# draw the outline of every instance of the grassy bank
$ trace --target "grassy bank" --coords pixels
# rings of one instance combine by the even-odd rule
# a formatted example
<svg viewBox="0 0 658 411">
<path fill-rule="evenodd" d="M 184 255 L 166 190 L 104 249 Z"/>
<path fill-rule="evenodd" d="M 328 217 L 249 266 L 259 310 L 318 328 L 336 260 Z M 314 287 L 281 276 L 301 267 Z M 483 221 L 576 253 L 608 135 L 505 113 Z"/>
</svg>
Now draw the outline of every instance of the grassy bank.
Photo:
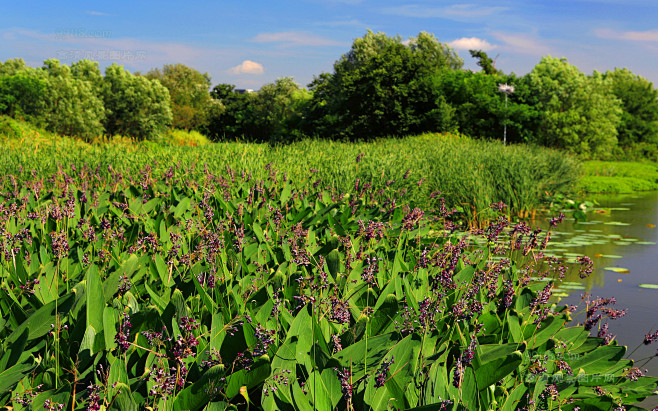
<svg viewBox="0 0 658 411">
<path fill-rule="evenodd" d="M 538 208 L 545 193 L 563 193 L 573 188 L 579 174 L 578 161 L 557 151 L 523 146 L 505 146 L 496 142 L 475 141 L 455 135 L 429 134 L 401 139 L 385 139 L 368 143 L 345 143 L 328 141 L 306 140 L 289 145 L 272 147 L 265 144 L 221 143 L 192 147 L 173 146 L 170 139 L 137 143 L 122 139 L 89 144 L 77 140 L 52 135 L 18 122 L 5 120 L 5 125 L 1 128 L 3 149 L 0 155 L 0 173 L 14 175 L 19 179 L 29 179 L 33 169 L 41 176 L 53 175 L 61 166 L 68 171 L 71 164 L 79 168 L 84 164 L 102 176 L 108 177 L 108 167 L 117 172 L 129 174 L 149 166 L 154 175 L 160 175 L 172 166 L 186 167 L 191 177 L 199 179 L 205 167 L 214 172 L 231 168 L 239 173 L 245 170 L 261 181 L 270 174 L 269 163 L 274 170 L 285 170 L 286 178 L 296 182 L 311 179 L 321 187 L 341 193 L 352 192 L 369 184 L 379 190 L 397 193 L 398 200 L 428 208 L 440 207 L 439 199 L 431 194 L 440 190 L 449 207 L 461 208 L 471 217 L 495 202 L 505 202 L 517 214 Z"/>
<path fill-rule="evenodd" d="M 580 190 L 591 193 L 630 193 L 638 191 L 645 191 L 658 190 L 658 164 L 654 163 L 628 162 L 604 161 L 586 161 L 583 166 L 583 176 L 579 184 Z"/>
</svg>

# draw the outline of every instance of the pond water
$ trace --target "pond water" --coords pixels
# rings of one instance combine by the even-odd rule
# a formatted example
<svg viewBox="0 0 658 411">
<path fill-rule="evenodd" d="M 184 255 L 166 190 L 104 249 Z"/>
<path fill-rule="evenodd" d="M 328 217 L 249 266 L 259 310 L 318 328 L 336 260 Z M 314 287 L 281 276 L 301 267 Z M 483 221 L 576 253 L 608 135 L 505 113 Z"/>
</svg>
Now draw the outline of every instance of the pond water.
<svg viewBox="0 0 658 411">
<path fill-rule="evenodd" d="M 616 297 L 617 303 L 613 307 L 619 309 L 628 309 L 628 313 L 620 319 L 608 320 L 610 332 L 615 335 L 619 344 L 628 346 L 627 356 L 636 360 L 635 366 L 648 369 L 648 375 L 658 376 L 658 357 L 644 365 L 644 359 L 657 355 L 658 341 L 646 346 L 642 344 L 645 334 L 658 329 L 658 289 L 641 288 L 640 284 L 658 284 L 658 208 L 658 191 L 633 195 L 602 196 L 594 198 L 598 203 L 596 212 L 588 212 L 588 221 L 584 223 L 566 220 L 557 227 L 558 232 L 552 236 L 551 253 L 572 259 L 577 255 L 587 255 L 595 262 L 594 271 L 588 279 L 580 280 L 577 269 L 572 270 L 566 279 L 573 288 L 560 291 L 566 296 L 561 299 L 560 304 L 578 304 L 584 291 L 591 293 L 593 297 Z M 658 405 L 658 400 L 651 399 L 651 406 Z M 583 321 L 584 314 L 573 319 Z M 582 288 L 574 284 L 580 282 Z"/>
</svg>

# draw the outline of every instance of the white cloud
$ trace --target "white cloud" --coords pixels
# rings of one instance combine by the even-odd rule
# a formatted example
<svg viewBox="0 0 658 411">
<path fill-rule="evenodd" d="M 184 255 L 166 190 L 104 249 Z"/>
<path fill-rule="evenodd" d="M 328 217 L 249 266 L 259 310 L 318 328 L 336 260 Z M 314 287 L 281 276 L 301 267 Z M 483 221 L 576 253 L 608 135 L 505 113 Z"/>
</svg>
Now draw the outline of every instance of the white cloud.
<svg viewBox="0 0 658 411">
<path fill-rule="evenodd" d="M 449 46 L 456 49 L 465 50 L 477 50 L 488 51 L 493 49 L 498 46 L 492 44 L 485 40 L 474 37 L 467 38 L 465 37 L 453 41 L 448 43 Z"/>
<path fill-rule="evenodd" d="M 90 10 L 85 11 L 86 14 L 97 16 L 113 16 L 115 15 L 103 12 Z"/>
<path fill-rule="evenodd" d="M 229 73 L 234 75 L 245 74 L 252 74 L 259 75 L 264 73 L 264 69 L 262 64 L 249 60 L 245 60 L 239 65 L 232 68 L 228 70 Z"/>
<path fill-rule="evenodd" d="M 530 34 L 526 33 L 513 33 L 493 32 L 492 35 L 497 40 L 502 43 L 501 48 L 512 53 L 525 54 L 535 56 L 544 56 L 550 54 L 557 54 L 541 40 Z"/>
<path fill-rule="evenodd" d="M 412 4 L 401 6 L 385 8 L 381 11 L 385 14 L 391 14 L 405 17 L 422 18 L 442 18 L 460 20 L 486 17 L 506 10 L 508 9 L 504 7 L 488 7 L 472 4 L 457 4 L 445 7 L 429 6 Z"/>
<path fill-rule="evenodd" d="M 344 44 L 340 42 L 318 36 L 306 32 L 298 31 L 289 31 L 285 32 L 261 33 L 249 41 L 260 43 L 279 43 L 283 46 L 287 47 L 294 46 L 311 46 L 315 47 L 326 46 L 344 46 Z"/>
<path fill-rule="evenodd" d="M 1 32 L 3 38 L 13 40 L 4 44 L 6 50 L 15 47 L 32 50 L 33 56 L 24 54 L 25 58 L 40 58 L 44 59 L 54 57 L 66 63 L 86 58 L 100 62 L 101 66 L 115 62 L 119 64 L 125 64 L 136 70 L 143 70 L 174 62 L 180 62 L 184 64 L 192 64 L 199 59 L 209 55 L 230 57 L 231 53 L 227 50 L 205 49 L 194 47 L 187 44 L 172 42 L 156 42 L 141 40 L 133 38 L 113 38 L 110 32 L 89 33 L 82 31 L 78 31 L 48 33 L 18 28 L 14 28 Z"/>
<path fill-rule="evenodd" d="M 346 26 L 351 27 L 355 27 L 364 28 L 369 26 L 356 19 L 349 20 L 344 20 L 326 21 L 320 22 L 316 24 L 320 26 L 331 27 L 342 27 Z"/>
<path fill-rule="evenodd" d="M 607 29 L 598 29 L 594 31 L 594 32 L 597 37 L 605 39 L 611 39 L 632 41 L 651 42 L 658 42 L 658 30 L 634 31 L 618 31 Z"/>
</svg>

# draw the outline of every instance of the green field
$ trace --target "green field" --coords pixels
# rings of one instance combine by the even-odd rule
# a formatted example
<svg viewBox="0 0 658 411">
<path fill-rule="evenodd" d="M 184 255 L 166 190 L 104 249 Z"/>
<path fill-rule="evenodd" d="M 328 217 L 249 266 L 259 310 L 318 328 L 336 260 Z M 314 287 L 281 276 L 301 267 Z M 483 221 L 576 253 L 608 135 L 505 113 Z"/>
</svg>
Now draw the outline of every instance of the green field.
<svg viewBox="0 0 658 411">
<path fill-rule="evenodd" d="M 579 188 L 583 191 L 590 193 L 630 193 L 638 191 L 645 191 L 658 190 L 658 164 L 654 163 L 646 162 L 604 161 L 585 161 L 583 167 L 583 176 L 579 184 Z"/>
<path fill-rule="evenodd" d="M 506 147 L 497 142 L 477 141 L 451 134 L 429 134 L 397 139 L 383 139 L 367 143 L 345 143 L 322 140 L 307 140 L 283 146 L 247 143 L 218 143 L 192 147 L 183 147 L 167 144 L 168 140 L 133 143 L 125 138 L 98 144 L 89 144 L 73 139 L 60 137 L 5 118 L 0 133 L 4 134 L 3 150 L 0 154 L 0 173 L 26 179 L 35 169 L 40 177 L 52 175 L 62 168 L 66 172 L 72 163 L 78 167 L 84 165 L 107 178 L 109 165 L 115 172 L 132 173 L 148 165 L 154 174 L 163 174 L 169 167 L 184 164 L 191 178 L 198 178 L 206 167 L 213 172 L 225 171 L 229 167 L 239 173 L 246 170 L 256 179 L 264 179 L 269 173 L 268 164 L 294 181 L 312 180 L 322 187 L 340 193 L 352 192 L 357 178 L 362 189 L 367 183 L 377 189 L 396 194 L 398 200 L 427 208 L 439 207 L 438 197 L 431 194 L 439 191 L 449 207 L 457 207 L 470 219 L 487 209 L 490 203 L 503 202 L 509 205 L 512 213 L 522 214 L 539 208 L 545 195 L 570 192 L 575 185 L 579 174 L 579 165 L 575 158 L 555 150 L 518 145 Z"/>
<path fill-rule="evenodd" d="M 575 267 L 541 254 L 551 233 L 511 222 L 504 206 L 488 204 L 505 201 L 519 214 L 537 207 L 546 193 L 567 192 L 578 178 L 578 161 L 557 151 L 470 140 L 459 136 L 434 134 L 356 144 L 308 140 L 285 146 L 232 143 L 179 147 L 168 137 L 142 144 L 119 138 L 93 144 L 55 136 L 17 122 L 5 122 L 0 157 L 0 342 L 0 406 L 22 409 L 294 410 L 481 409 L 517 409 L 541 402 L 547 409 L 604 408 L 639 402 L 652 393 L 658 378 L 639 376 L 631 360 L 622 359 L 627 350 L 604 332 L 595 337 L 600 316 L 613 318 L 621 314 L 599 298 L 581 310 L 555 305 L 550 297 L 566 269 L 583 278 L 591 273 L 592 261 L 578 256 Z M 568 325 L 575 316 L 589 327 Z M 475 219 L 485 230 L 468 230 Z M 605 386 L 603 396 L 593 386 Z"/>
</svg>

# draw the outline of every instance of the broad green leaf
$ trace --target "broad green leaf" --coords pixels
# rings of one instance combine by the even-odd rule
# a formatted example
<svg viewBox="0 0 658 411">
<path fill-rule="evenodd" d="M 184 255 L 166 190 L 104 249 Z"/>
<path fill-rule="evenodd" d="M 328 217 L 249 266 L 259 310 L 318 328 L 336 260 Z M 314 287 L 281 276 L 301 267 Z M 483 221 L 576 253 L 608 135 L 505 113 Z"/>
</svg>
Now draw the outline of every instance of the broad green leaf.
<svg viewBox="0 0 658 411">
<path fill-rule="evenodd" d="M 189 197 L 185 197 L 181 199 L 177 205 L 174 210 L 174 216 L 176 219 L 180 219 L 183 215 L 189 208 L 190 206 L 191 200 Z"/>
<path fill-rule="evenodd" d="M 26 345 L 28 341 L 29 333 L 29 328 L 24 328 L 21 334 L 18 334 L 16 339 L 8 342 L 8 347 L 4 354 L 0 360 L 0 372 L 15 365 L 18 361 L 21 356 Z"/>
<path fill-rule="evenodd" d="M 476 350 L 479 363 L 483 365 L 492 361 L 504 358 L 516 351 L 525 352 L 525 344 L 507 343 L 502 344 L 486 344 L 478 345 Z"/>
<path fill-rule="evenodd" d="M 239 394 L 240 387 L 245 386 L 249 389 L 254 388 L 265 380 L 271 374 L 270 358 L 266 355 L 256 358 L 249 371 L 242 369 L 227 376 L 226 389 L 226 395 L 228 398 L 232 398 Z"/>
<path fill-rule="evenodd" d="M 305 387 L 307 391 L 314 408 L 320 411 L 324 410 L 329 411 L 333 410 L 342 396 L 340 382 L 332 369 L 324 369 L 321 374 L 316 370 L 310 375 L 306 381 Z"/>
<path fill-rule="evenodd" d="M 351 369 L 354 382 L 364 377 L 366 373 L 370 373 L 373 369 L 379 365 L 381 361 L 387 354 L 390 349 L 399 341 L 400 337 L 397 333 L 388 333 L 359 341 L 334 354 L 333 358 L 338 361 L 341 367 Z"/>
<path fill-rule="evenodd" d="M 568 361 L 574 373 L 581 368 L 589 374 L 602 373 L 604 372 L 616 364 L 623 356 L 626 351 L 626 347 L 622 346 L 603 345 L 586 354 L 581 356 L 577 359 Z"/>
<path fill-rule="evenodd" d="M 86 281 L 86 320 L 87 327 L 92 326 L 94 330 L 103 330 L 103 312 L 105 308 L 105 301 L 99 269 L 96 265 L 92 264 L 87 271 Z"/>
<path fill-rule="evenodd" d="M 129 386 L 123 383 L 117 383 L 114 387 L 116 398 L 115 396 L 111 407 L 109 408 L 110 410 L 129 411 L 137 411 L 139 408 L 137 403 L 136 403 Z"/>
<path fill-rule="evenodd" d="M 155 254 L 154 258 L 155 264 L 156 269 L 161 281 L 163 286 L 167 288 L 171 287 L 173 282 L 170 269 L 165 262 L 163 258 L 160 254 Z"/>
<path fill-rule="evenodd" d="M 21 363 L 19 363 L 0 372 L 0 392 L 5 393 L 9 391 L 20 381 L 27 375 L 31 373 L 36 366 L 32 360 Z"/>
<path fill-rule="evenodd" d="M 512 390 L 506 399 L 501 410 L 502 411 L 513 411 L 519 409 L 518 405 L 520 400 L 526 395 L 527 391 L 527 387 L 523 384 L 519 384 Z"/>
<path fill-rule="evenodd" d="M 214 366 L 206 371 L 196 382 L 179 393 L 175 398 L 173 404 L 175 410 L 197 410 L 201 409 L 213 398 L 214 394 L 221 389 L 220 383 L 220 379 L 225 376 L 225 366 L 220 364 Z M 230 396 L 235 396 L 237 392 Z"/>
<path fill-rule="evenodd" d="M 368 329 L 369 336 L 373 336 L 381 334 L 387 330 L 390 324 L 392 324 L 398 313 L 398 301 L 394 294 L 388 294 L 383 303 L 374 313 L 369 322 L 369 331 Z"/>
<path fill-rule="evenodd" d="M 520 351 L 516 351 L 504 357 L 492 360 L 482 365 L 475 370 L 475 376 L 479 390 L 483 390 L 499 381 L 516 370 L 523 361 L 523 356 Z"/>
<path fill-rule="evenodd" d="M 56 323 L 56 313 L 64 314 L 70 310 L 74 302 L 74 293 L 69 293 L 62 297 L 57 301 L 52 301 L 32 313 L 27 320 L 18 326 L 8 337 L 6 341 L 16 341 L 24 331 L 25 329 L 29 329 L 28 342 L 45 335 L 52 330 L 52 324 Z"/>
<path fill-rule="evenodd" d="M 113 307 L 105 307 L 103 314 L 103 330 L 105 341 L 105 346 L 109 351 L 113 350 L 116 346 L 115 338 L 116 332 L 116 324 L 115 311 Z"/>
</svg>

